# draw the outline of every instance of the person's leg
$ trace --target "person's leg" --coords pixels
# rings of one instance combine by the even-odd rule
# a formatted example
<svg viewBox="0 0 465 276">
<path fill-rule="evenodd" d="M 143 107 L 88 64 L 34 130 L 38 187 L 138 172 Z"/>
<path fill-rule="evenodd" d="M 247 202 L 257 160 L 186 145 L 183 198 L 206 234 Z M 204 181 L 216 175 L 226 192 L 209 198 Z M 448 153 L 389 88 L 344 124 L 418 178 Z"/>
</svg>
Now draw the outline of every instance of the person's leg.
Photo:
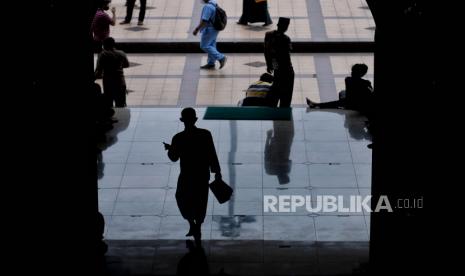
<svg viewBox="0 0 465 276">
<path fill-rule="evenodd" d="M 207 66 L 208 65 L 213 66 L 215 65 L 215 61 L 213 56 L 211 53 L 211 49 L 212 38 L 210 34 L 206 29 L 203 34 L 202 32 L 201 38 L 200 47 L 204 52 L 208 54 Z"/>
<path fill-rule="evenodd" d="M 126 86 L 124 85 L 118 89 L 118 92 L 116 96 L 115 94 L 115 106 L 121 108 L 126 107 Z"/>
<path fill-rule="evenodd" d="M 219 61 L 220 65 L 219 69 L 221 69 L 225 66 L 227 59 L 227 58 L 224 54 L 220 53 L 217 49 L 217 36 L 216 36 L 213 44 L 213 48 L 216 53 L 215 54 L 215 59 L 217 59 Z"/>
<path fill-rule="evenodd" d="M 216 46 L 218 33 L 220 33 L 217 31 L 212 31 L 211 38 L 210 50 L 209 50 L 215 62 L 217 60 L 219 61 L 224 59 L 225 57 L 223 54 L 218 51 Z"/>
<path fill-rule="evenodd" d="M 113 105 L 114 101 L 113 89 L 111 83 L 111 79 L 110 81 L 104 78 L 102 81 L 103 81 L 103 93 L 105 100 L 106 107 L 107 106 L 113 108 L 114 104 Z"/>
<path fill-rule="evenodd" d="M 219 32 L 212 30 L 208 29 L 207 28 L 202 35 L 201 42 L 201 48 L 204 52 L 208 53 L 208 62 L 206 62 L 210 65 L 215 65 L 215 61 L 218 60 L 222 60 L 226 57 L 216 49 L 216 41 L 218 33 Z"/>
<path fill-rule="evenodd" d="M 143 22 L 145 18 L 146 8 L 147 0 L 140 0 L 140 8 L 138 20 L 140 24 L 141 23 Z"/>
<path fill-rule="evenodd" d="M 201 246 L 201 239 L 202 235 L 201 232 L 201 228 L 202 222 L 197 222 L 196 220 L 195 225 L 195 230 L 193 235 L 195 242 L 198 245 L 196 246 Z"/>
<path fill-rule="evenodd" d="M 187 232 L 186 236 L 193 236 L 196 230 L 196 226 L 194 220 L 192 219 L 190 219 L 188 220 L 190 228 L 189 229 L 188 234 Z"/>
<path fill-rule="evenodd" d="M 341 108 L 343 107 L 340 100 L 336 100 L 338 101 L 327 102 L 318 104 L 318 107 L 324 109 L 328 109 Z"/>
<path fill-rule="evenodd" d="M 220 53 L 217 50 L 217 40 L 216 42 L 217 36 L 213 39 L 212 44 L 213 54 L 213 58 L 214 58 L 216 62 L 217 59 L 216 52 Z"/>
<path fill-rule="evenodd" d="M 243 25 L 247 25 L 248 23 L 248 12 L 249 14 L 248 7 L 248 1 L 250 0 L 243 0 L 243 5 L 242 14 L 237 24 Z"/>
<path fill-rule="evenodd" d="M 328 102 L 321 103 L 317 103 L 310 101 L 307 97 L 307 103 L 310 108 L 314 108 L 329 109 L 334 109 L 343 108 L 344 106 L 343 102 L 340 100 Z"/>
<path fill-rule="evenodd" d="M 293 69 L 291 68 L 289 69 L 285 69 L 290 71 L 283 72 L 281 73 L 285 73 L 281 76 L 282 80 L 282 84 L 280 93 L 280 108 L 287 108 L 291 106 L 292 99 L 294 86 L 294 79 L 295 75 Z"/>
<path fill-rule="evenodd" d="M 200 242 L 201 238 L 201 226 L 205 219 L 207 211 L 208 206 L 209 184 L 208 178 L 207 180 L 199 180 L 200 185 L 198 185 L 198 188 L 193 192 L 191 196 L 195 199 L 195 205 L 191 207 L 194 209 L 195 224 L 195 230 L 194 237 L 196 242 Z"/>
<path fill-rule="evenodd" d="M 128 23 L 131 21 L 136 0 L 128 0 L 127 3 L 126 16 L 124 21 Z"/>
<path fill-rule="evenodd" d="M 269 3 L 265 2 L 266 8 L 265 7 L 266 13 L 266 20 L 264 26 L 267 26 L 272 24 L 273 22 L 270 16 L 268 8 L 268 4 Z"/>
<path fill-rule="evenodd" d="M 195 219 L 193 234 L 194 239 L 197 244 L 201 244 L 201 239 L 202 235 L 201 231 L 202 223 L 204 222 L 204 218 L 199 218 L 201 219 Z"/>
<path fill-rule="evenodd" d="M 271 87 L 269 92 L 266 97 L 267 102 L 269 107 L 276 107 L 278 106 L 279 98 L 280 85 L 280 81 L 282 81 L 276 76 L 279 76 L 279 72 L 278 74 L 276 73 L 277 69 L 274 73 L 274 80 Z"/>
</svg>

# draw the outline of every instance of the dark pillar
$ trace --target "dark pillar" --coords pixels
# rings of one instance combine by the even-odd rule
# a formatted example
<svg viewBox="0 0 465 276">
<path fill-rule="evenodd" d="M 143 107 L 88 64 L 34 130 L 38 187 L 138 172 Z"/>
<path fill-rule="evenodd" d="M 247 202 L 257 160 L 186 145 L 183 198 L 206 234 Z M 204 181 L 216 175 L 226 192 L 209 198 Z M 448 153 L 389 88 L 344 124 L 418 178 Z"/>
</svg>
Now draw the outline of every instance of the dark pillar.
<svg viewBox="0 0 465 276">
<path fill-rule="evenodd" d="M 18 204 L 11 206 L 17 221 L 8 225 L 19 234 L 15 248 L 20 264 L 15 267 L 15 274 L 23 274 L 22 271 L 31 270 L 36 274 L 61 275 L 94 275 L 101 263 L 101 253 L 99 249 L 98 208 L 96 164 L 96 154 L 94 138 L 93 56 L 90 26 L 95 10 L 94 0 L 68 1 L 48 1 L 21 2 L 22 7 L 18 9 L 5 9 L 6 12 L 21 14 L 15 26 L 19 39 L 11 39 L 6 43 L 14 45 L 15 52 L 5 52 L 4 55 L 16 55 L 15 65 L 22 70 L 10 72 L 22 80 L 14 83 L 26 88 L 12 91 L 17 99 L 10 102 L 16 127 L 9 132 L 15 142 L 14 146 L 8 146 L 17 152 L 9 161 L 13 176 L 9 185 L 18 189 L 20 197 L 10 194 Z"/>
<path fill-rule="evenodd" d="M 372 272 L 377 274 L 404 275 L 412 274 L 421 275 L 438 267 L 438 242 L 436 238 L 439 233 L 434 231 L 442 222 L 431 220 L 436 213 L 432 208 L 441 208 L 439 200 L 430 193 L 440 181 L 438 154 L 437 135 L 432 124 L 439 115 L 433 110 L 444 91 L 439 90 L 439 84 L 443 81 L 444 69 L 441 57 L 443 50 L 440 33 L 445 24 L 436 20 L 440 13 L 442 3 L 437 1 L 435 7 L 428 6 L 426 1 L 401 1 L 367 0 L 374 16 L 376 24 L 375 45 L 375 74 L 376 112 L 373 157 L 372 193 L 375 199 L 382 195 L 387 195 L 392 205 L 397 205 L 397 200 L 408 198 L 423 198 L 423 209 L 394 209 L 394 213 L 373 213 L 371 217 L 371 230 L 370 261 Z"/>
</svg>

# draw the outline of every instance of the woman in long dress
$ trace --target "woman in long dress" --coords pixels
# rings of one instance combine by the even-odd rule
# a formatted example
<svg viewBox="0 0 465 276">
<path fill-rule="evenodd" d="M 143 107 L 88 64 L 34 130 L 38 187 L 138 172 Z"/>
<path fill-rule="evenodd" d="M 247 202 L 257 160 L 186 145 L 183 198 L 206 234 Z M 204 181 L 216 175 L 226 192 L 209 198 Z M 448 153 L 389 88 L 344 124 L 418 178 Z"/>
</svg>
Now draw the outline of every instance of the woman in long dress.
<svg viewBox="0 0 465 276">
<path fill-rule="evenodd" d="M 263 26 L 267 26 L 273 24 L 272 20 L 268 11 L 268 0 L 243 0 L 243 13 L 240 19 L 237 23 L 241 25 L 248 25 L 248 23 L 264 22 Z"/>
</svg>

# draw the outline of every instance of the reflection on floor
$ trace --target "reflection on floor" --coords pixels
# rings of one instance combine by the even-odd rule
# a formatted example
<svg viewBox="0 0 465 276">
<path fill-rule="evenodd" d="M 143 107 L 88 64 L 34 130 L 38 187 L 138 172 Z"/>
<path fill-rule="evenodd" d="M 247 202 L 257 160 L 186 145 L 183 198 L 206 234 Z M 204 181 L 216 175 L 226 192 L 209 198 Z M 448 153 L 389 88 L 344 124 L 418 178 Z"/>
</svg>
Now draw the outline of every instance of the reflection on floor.
<svg viewBox="0 0 465 276">
<path fill-rule="evenodd" d="M 368 259 L 368 242 L 311 242 L 279 241 L 247 240 L 242 241 L 232 240 L 212 240 L 203 242 L 203 250 L 194 259 L 195 264 L 186 264 L 186 258 L 192 257 L 184 240 L 149 240 L 145 241 L 127 240 L 109 241 L 110 249 L 107 255 L 107 268 L 111 275 L 207 275 L 207 273 L 195 273 L 192 271 L 207 270 L 212 275 L 346 275 L 357 274 L 364 270 L 364 266 Z M 188 269 L 190 273 L 181 273 Z"/>
<path fill-rule="evenodd" d="M 209 129 L 212 133 L 222 168 L 223 179 L 235 189 L 233 200 L 220 206 L 210 194 L 206 220 L 203 226 L 203 246 L 210 273 L 217 273 L 222 269 L 227 274 L 345 274 L 355 272 L 368 258 L 369 228 L 370 220 L 369 213 L 309 213 L 303 208 L 294 213 L 272 213 L 263 211 L 263 195 L 345 195 L 370 195 L 371 152 L 366 146 L 371 139 L 364 126 L 365 119 L 352 111 L 333 110 L 329 111 L 293 108 L 293 121 L 202 121 L 205 109 L 198 107 L 199 127 Z M 99 195 L 100 210 L 106 218 L 105 238 L 110 247 L 107 257 L 109 268 L 117 275 L 175 274 L 187 251 L 185 237 L 188 225 L 177 209 L 174 194 L 180 164 L 171 163 L 167 157 L 162 142 L 169 142 L 174 134 L 182 130 L 179 108 L 131 108 L 117 110 L 118 122 L 109 134 L 109 143 L 104 146 L 100 166 Z"/>
</svg>

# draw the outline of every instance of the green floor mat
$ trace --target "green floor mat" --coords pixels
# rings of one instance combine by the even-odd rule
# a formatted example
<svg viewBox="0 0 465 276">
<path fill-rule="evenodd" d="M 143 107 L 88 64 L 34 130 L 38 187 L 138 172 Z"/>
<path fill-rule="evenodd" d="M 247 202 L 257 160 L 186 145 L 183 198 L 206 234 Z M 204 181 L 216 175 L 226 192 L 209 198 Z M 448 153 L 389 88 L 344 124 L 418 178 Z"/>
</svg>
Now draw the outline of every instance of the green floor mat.
<svg viewBox="0 0 465 276">
<path fill-rule="evenodd" d="M 280 120 L 287 121 L 292 120 L 292 108 L 281 108 L 259 107 L 208 107 L 206 111 L 203 119 L 206 120 Z"/>
</svg>

